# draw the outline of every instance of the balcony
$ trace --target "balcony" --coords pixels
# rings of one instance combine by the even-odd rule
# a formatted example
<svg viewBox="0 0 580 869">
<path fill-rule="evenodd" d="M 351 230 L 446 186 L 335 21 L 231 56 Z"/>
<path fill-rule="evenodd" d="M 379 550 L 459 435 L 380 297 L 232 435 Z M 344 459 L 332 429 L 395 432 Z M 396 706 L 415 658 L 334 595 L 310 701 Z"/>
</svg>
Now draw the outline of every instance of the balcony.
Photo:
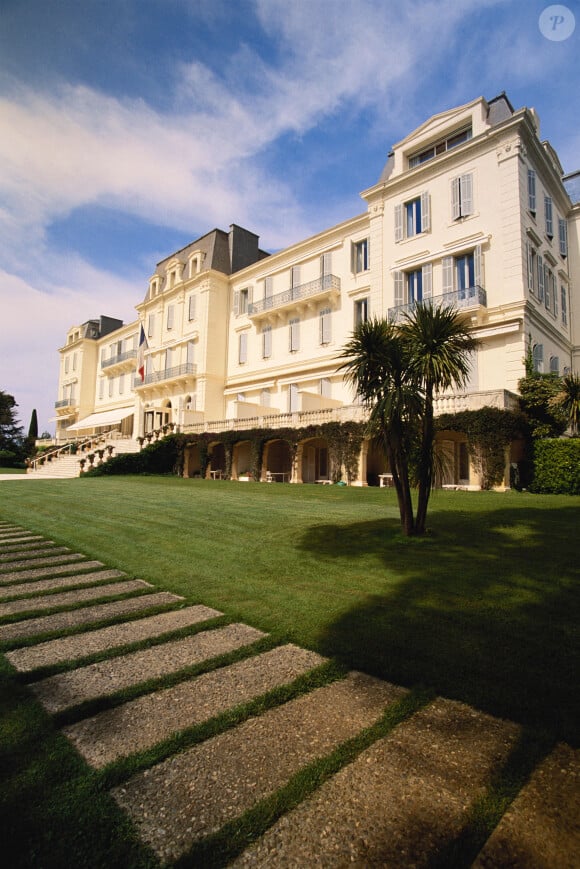
<svg viewBox="0 0 580 869">
<path fill-rule="evenodd" d="M 126 370 L 134 367 L 134 360 L 136 360 L 137 354 L 137 349 L 131 349 L 106 359 L 101 362 L 101 369 Z"/>
<path fill-rule="evenodd" d="M 367 421 L 369 413 L 368 409 L 363 405 L 352 405 L 335 408 L 259 415 L 252 417 L 216 420 L 196 423 L 182 426 L 180 430 L 187 433 L 200 433 L 204 432 L 221 433 L 228 431 L 242 431 L 254 428 L 274 429 L 288 427 L 303 427 L 330 422 Z"/>
<path fill-rule="evenodd" d="M 474 286 L 431 297 L 433 298 L 423 299 L 423 304 L 431 304 L 438 307 L 448 306 L 452 306 L 461 311 L 476 310 L 487 307 L 487 298 L 485 289 L 479 286 Z M 392 322 L 400 321 L 404 316 L 413 312 L 418 303 L 414 301 L 407 304 L 396 306 L 388 309 L 388 319 Z"/>
<path fill-rule="evenodd" d="M 269 314 L 274 311 L 281 311 L 285 309 L 295 307 L 297 303 L 308 300 L 319 300 L 338 295 L 340 291 L 340 278 L 329 274 L 307 283 L 289 289 L 283 292 L 249 304 L 248 309 L 248 317 L 253 318 L 258 318 Z"/>
<path fill-rule="evenodd" d="M 197 366 L 192 363 L 184 363 L 184 364 L 162 370 L 158 372 L 151 372 L 145 375 L 143 382 L 138 376 L 134 381 L 134 388 L 139 389 L 140 387 L 184 379 L 196 376 Z"/>
<path fill-rule="evenodd" d="M 55 402 L 55 410 L 61 410 L 65 408 L 70 408 L 76 406 L 76 400 L 73 396 L 65 399 L 63 399 Z"/>
</svg>

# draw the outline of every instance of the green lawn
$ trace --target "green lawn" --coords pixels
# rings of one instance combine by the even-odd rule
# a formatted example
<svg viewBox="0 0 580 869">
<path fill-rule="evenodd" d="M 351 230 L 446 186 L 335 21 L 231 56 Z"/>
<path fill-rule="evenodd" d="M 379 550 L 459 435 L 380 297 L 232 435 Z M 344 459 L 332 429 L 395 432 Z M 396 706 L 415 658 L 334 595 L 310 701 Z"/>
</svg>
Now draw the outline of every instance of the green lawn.
<svg viewBox="0 0 580 869">
<path fill-rule="evenodd" d="M 146 477 L 3 483 L 0 518 L 10 519 L 195 602 L 203 602 L 251 624 L 403 685 L 424 684 L 447 696 L 459 698 L 488 711 L 525 723 L 547 725 L 571 740 L 574 729 L 573 703 L 576 692 L 578 541 L 580 498 L 504 493 L 434 493 L 430 515 L 431 534 L 423 540 L 407 540 L 400 535 L 395 494 L 391 490 L 275 485 Z"/>
<path fill-rule="evenodd" d="M 394 682 L 463 700 L 483 710 L 518 721 L 525 726 L 520 760 L 497 789 L 515 792 L 537 752 L 559 738 L 577 745 L 578 607 L 578 542 L 580 498 L 506 493 L 435 493 L 431 503 L 429 537 L 409 540 L 400 535 L 396 500 L 393 490 L 256 484 L 155 477 L 100 478 L 0 484 L 0 519 L 13 521 L 160 587 L 222 610 L 230 620 L 239 619 L 270 632 L 276 640 L 287 639 Z M 139 845 L 107 793 L 106 782 L 88 774 L 86 768 L 5 662 L 0 669 L 2 716 L 2 811 L 17 847 L 10 866 L 63 866 L 62 860 L 85 866 L 156 866 L 156 861 Z M 206 854 L 201 865 L 214 865 Z"/>
</svg>

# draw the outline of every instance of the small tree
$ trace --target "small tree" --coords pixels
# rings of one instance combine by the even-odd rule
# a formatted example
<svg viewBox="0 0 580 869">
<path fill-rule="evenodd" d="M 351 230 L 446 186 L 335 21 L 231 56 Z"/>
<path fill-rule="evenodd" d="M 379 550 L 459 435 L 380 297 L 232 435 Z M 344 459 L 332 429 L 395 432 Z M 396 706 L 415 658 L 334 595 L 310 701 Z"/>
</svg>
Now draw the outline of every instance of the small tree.
<svg viewBox="0 0 580 869">
<path fill-rule="evenodd" d="M 13 396 L 0 390 L 0 450 L 12 452 L 21 457 L 22 449 L 23 431 L 17 420 L 15 410 L 17 404 Z"/>
<path fill-rule="evenodd" d="M 564 376 L 561 381 L 561 390 L 551 400 L 550 404 L 557 412 L 561 412 L 565 414 L 573 437 L 577 437 L 580 432 L 580 376 L 577 374 L 570 374 Z"/>
<path fill-rule="evenodd" d="M 554 401 L 562 392 L 562 379 L 556 374 L 542 374 L 533 371 L 519 381 L 518 386 L 520 394 L 520 405 L 522 410 L 527 416 L 532 438 L 558 437 L 565 431 L 567 424 L 566 413 Z"/>
<path fill-rule="evenodd" d="M 28 431 L 28 438 L 35 441 L 38 437 L 38 426 L 37 413 L 36 408 L 32 410 L 31 418 Z"/>
</svg>

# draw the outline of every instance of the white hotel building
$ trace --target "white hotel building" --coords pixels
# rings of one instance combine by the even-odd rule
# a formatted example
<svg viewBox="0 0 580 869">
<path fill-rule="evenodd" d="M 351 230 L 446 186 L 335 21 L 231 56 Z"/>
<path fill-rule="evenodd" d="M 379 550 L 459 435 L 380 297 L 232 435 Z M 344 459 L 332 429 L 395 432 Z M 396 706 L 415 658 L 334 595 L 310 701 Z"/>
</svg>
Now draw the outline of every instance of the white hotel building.
<svg viewBox="0 0 580 869">
<path fill-rule="evenodd" d="M 131 325 L 105 317 L 71 328 L 60 352 L 57 442 L 116 429 L 117 437 L 136 438 L 172 422 L 183 432 L 219 432 L 265 427 L 272 429 L 330 421 L 362 420 L 365 412 L 338 370 L 338 354 L 359 321 L 369 317 L 398 317 L 421 299 L 453 303 L 468 315 L 479 345 L 466 391 L 437 397 L 438 413 L 491 406 L 510 409 L 517 406 L 517 387 L 530 348 L 537 371 L 580 371 L 580 174 L 565 176 L 552 145 L 541 138 L 539 118 L 533 109 L 514 110 L 505 94 L 488 101 L 482 98 L 432 117 L 392 148 L 378 181 L 361 195 L 367 209 L 361 214 L 270 256 L 259 249 L 257 235 L 234 225 L 226 232 L 216 229 L 158 263 Z M 329 476 L 324 443 L 313 442 L 300 451 L 300 465 L 288 472 L 296 483 Z M 455 453 L 455 472 L 449 482 L 478 485 L 466 456 L 464 439 L 450 434 L 443 448 Z M 384 460 L 364 443 L 357 483 L 365 485 L 368 475 L 385 472 Z M 147 336 L 144 379 L 135 376 L 140 326 Z M 246 462 L 241 445 L 231 469 L 234 477 Z M 196 472 L 193 458 L 185 472 Z"/>
</svg>

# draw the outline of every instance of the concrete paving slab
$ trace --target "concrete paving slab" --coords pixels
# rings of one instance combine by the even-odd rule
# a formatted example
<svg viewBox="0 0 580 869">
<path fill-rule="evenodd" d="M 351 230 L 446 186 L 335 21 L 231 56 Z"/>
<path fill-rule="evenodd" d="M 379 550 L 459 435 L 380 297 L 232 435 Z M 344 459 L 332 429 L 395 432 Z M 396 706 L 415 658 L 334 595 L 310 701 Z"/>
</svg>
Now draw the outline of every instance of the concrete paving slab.
<svg viewBox="0 0 580 869">
<path fill-rule="evenodd" d="M 0 626 L 0 642 L 19 640 L 57 631 L 80 627 L 124 615 L 128 615 L 149 610 L 166 605 L 176 604 L 184 598 L 168 592 L 158 592 L 118 601 L 92 605 L 81 608 L 33 618 L 15 623 Z"/>
<path fill-rule="evenodd" d="M 44 538 L 40 535 L 34 535 L 31 533 L 23 532 L 3 536 L 0 540 L 0 551 L 3 551 L 5 546 L 11 545 L 15 543 L 27 543 L 35 541 L 40 541 Z"/>
<path fill-rule="evenodd" d="M 506 758 L 520 731 L 515 724 L 495 719 L 454 701 L 438 699 L 396 728 L 389 736 L 377 742 L 321 787 L 313 796 L 280 820 L 258 841 L 232 864 L 238 867 L 274 865 L 278 867 L 314 866 L 341 867 L 352 866 L 427 867 L 441 848 L 455 839 L 464 824 L 468 808 L 489 782 L 493 773 Z"/>
<path fill-rule="evenodd" d="M 53 714 L 88 700 L 114 694 L 121 690 L 149 680 L 158 678 L 253 643 L 266 636 L 260 631 L 243 624 L 232 624 L 176 640 L 93 664 L 47 678 L 34 684 L 31 688 L 45 708 Z"/>
<path fill-rule="evenodd" d="M 44 580 L 30 581 L 25 583 L 8 585 L 0 588 L 0 600 L 8 599 L 25 596 L 61 588 L 91 585 L 110 579 L 125 577 L 126 574 L 115 569 L 109 569 L 61 577 L 56 577 Z"/>
<path fill-rule="evenodd" d="M 127 580 L 122 582 L 82 588 L 55 594 L 51 594 L 11 601 L 6 603 L 0 603 L 0 617 L 11 615 L 21 615 L 28 612 L 53 609 L 69 606 L 101 598 L 113 597 L 117 595 L 128 594 L 148 588 L 152 588 L 151 584 L 141 580 Z"/>
<path fill-rule="evenodd" d="M 65 575 L 78 571 L 80 567 L 89 570 L 105 566 L 99 561 L 93 560 L 89 561 L 78 562 L 74 564 L 15 571 L 8 573 L 0 574 L 0 585 L 6 585 L 12 582 L 19 582 L 31 579 L 39 579 L 45 577 Z"/>
<path fill-rule="evenodd" d="M 87 561 L 86 556 L 80 553 L 74 553 L 70 552 L 59 554 L 50 554 L 32 558 L 18 559 L 13 559 L 7 562 L 0 562 L 0 578 L 3 578 L 10 571 L 17 572 L 23 569 L 31 569 L 39 567 Z"/>
<path fill-rule="evenodd" d="M 580 750 L 574 750 L 567 745 L 561 743 L 537 769 L 505 815 L 474 863 L 472 869 L 528 869 L 533 866 L 542 869 L 576 869 L 580 864 Z"/>
<path fill-rule="evenodd" d="M 0 557 L 0 565 L 15 560 L 50 556 L 60 554 L 70 553 L 71 550 L 67 547 L 57 547 L 52 541 L 48 541 L 41 546 L 40 544 L 30 544 L 29 546 L 19 547 L 8 552 L 4 550 Z"/>
<path fill-rule="evenodd" d="M 40 643 L 32 647 L 7 652 L 5 656 L 16 669 L 22 672 L 30 672 L 38 668 L 81 659 L 105 651 L 160 636 L 167 633 L 185 628 L 222 615 L 219 611 L 202 605 L 198 605 L 84 633 L 80 635 L 62 638 Z"/>
<path fill-rule="evenodd" d="M 290 777 L 311 761 L 326 755 L 343 742 L 373 723 L 382 715 L 386 706 L 403 695 L 404 690 L 359 673 L 350 673 L 345 680 L 316 690 L 249 720 L 237 727 L 188 750 L 136 776 L 111 792 L 119 805 L 127 811 L 143 839 L 162 860 L 176 859 L 197 841 L 236 817 L 287 782 Z"/>
<path fill-rule="evenodd" d="M 115 709 L 110 710 L 66 728 L 63 731 L 92 767 L 100 768 L 123 756 L 147 749 L 176 733 L 194 725 L 204 722 L 227 710 L 261 695 L 279 686 L 290 683 L 302 674 L 322 664 L 325 659 L 315 653 L 288 644 L 172 687 L 144 696 Z"/>
</svg>

